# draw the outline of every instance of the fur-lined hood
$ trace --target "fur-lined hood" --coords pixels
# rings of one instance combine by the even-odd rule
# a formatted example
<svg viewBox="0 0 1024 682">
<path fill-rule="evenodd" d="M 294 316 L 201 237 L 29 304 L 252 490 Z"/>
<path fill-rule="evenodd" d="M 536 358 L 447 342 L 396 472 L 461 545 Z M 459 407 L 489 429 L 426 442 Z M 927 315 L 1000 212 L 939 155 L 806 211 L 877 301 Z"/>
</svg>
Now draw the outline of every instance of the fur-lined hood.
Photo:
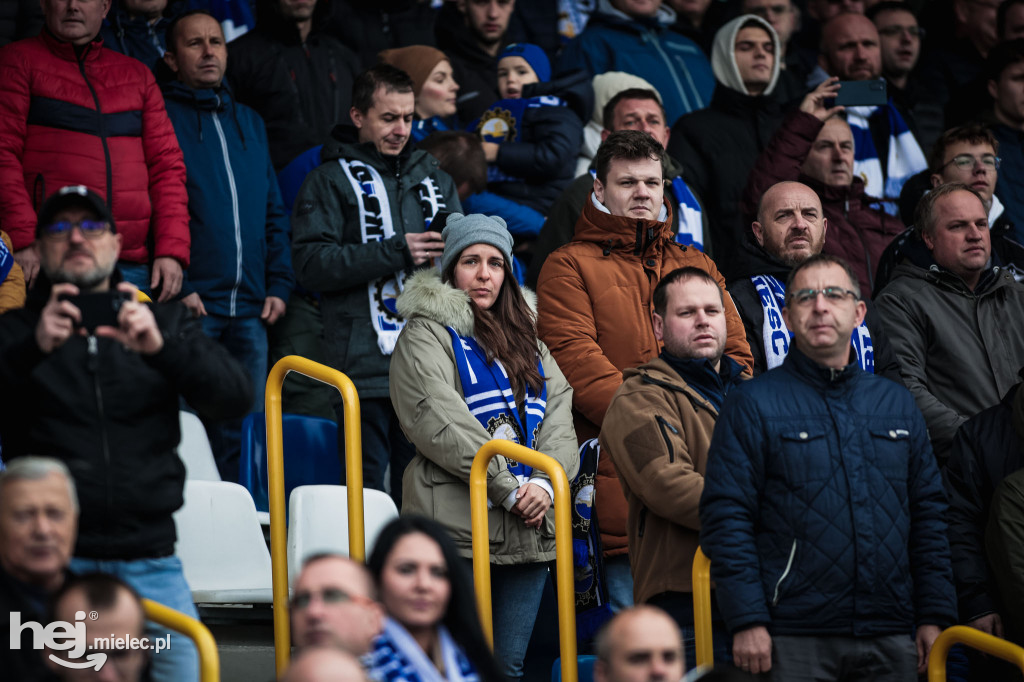
<svg viewBox="0 0 1024 682">
<path fill-rule="evenodd" d="M 461 336 L 472 336 L 474 331 L 474 318 L 469 295 L 465 292 L 441 281 L 440 274 L 434 267 L 416 272 L 406 280 L 403 292 L 398 296 L 396 302 L 397 311 L 405 320 L 418 316 L 424 317 L 444 326 L 453 328 Z M 536 295 L 524 286 L 521 291 L 535 318 L 536 316 Z M 506 272 L 506 277 L 511 277 L 510 273 Z"/>
</svg>

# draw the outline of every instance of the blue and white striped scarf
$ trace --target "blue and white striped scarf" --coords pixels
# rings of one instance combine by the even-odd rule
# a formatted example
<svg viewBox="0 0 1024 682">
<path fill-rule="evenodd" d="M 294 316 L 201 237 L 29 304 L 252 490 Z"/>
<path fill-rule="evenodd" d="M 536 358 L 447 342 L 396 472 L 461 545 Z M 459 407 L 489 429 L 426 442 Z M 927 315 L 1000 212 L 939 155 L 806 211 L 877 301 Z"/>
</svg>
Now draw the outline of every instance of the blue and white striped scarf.
<svg viewBox="0 0 1024 682">
<path fill-rule="evenodd" d="M 920 146 L 890 99 L 890 103 L 884 107 L 872 106 L 848 107 L 846 113 L 853 137 L 855 159 L 852 173 L 864 181 L 866 194 L 883 200 L 881 206 L 889 215 L 898 216 L 898 200 L 902 187 L 910 177 L 926 169 L 928 165 Z M 887 116 L 890 133 L 887 159 L 884 172 L 870 131 L 869 119 L 876 116 Z"/>
<path fill-rule="evenodd" d="M 445 672 L 443 676 L 419 645 L 401 625 L 390 618 L 386 618 L 383 632 L 374 641 L 372 651 L 364 657 L 366 669 L 371 679 L 377 682 L 476 682 L 480 679 L 472 664 L 444 626 L 438 626 L 441 655 Z"/>
<path fill-rule="evenodd" d="M 4 282 L 12 269 L 15 261 L 13 255 L 7 247 L 6 243 L 0 238 L 0 283 Z"/>
<path fill-rule="evenodd" d="M 474 338 L 461 336 L 451 327 L 447 327 L 453 343 L 453 349 L 465 399 L 471 413 L 487 431 L 492 438 L 508 440 L 536 450 L 537 436 L 546 411 L 546 382 L 543 387 L 538 397 L 530 386 L 526 386 L 525 426 L 521 421 L 510 382 L 505 369 L 498 359 L 488 364 L 486 354 Z M 520 486 L 528 482 L 533 468 L 508 459 L 509 471 L 518 478 Z M 543 367 L 538 356 L 538 368 L 543 376 Z"/>
<path fill-rule="evenodd" d="M 789 351 L 792 333 L 787 327 L 781 315 L 781 309 L 785 304 L 785 286 L 771 275 L 760 275 L 751 278 L 759 297 L 764 313 L 762 332 L 767 370 L 774 369 L 782 364 Z M 851 341 L 860 367 L 867 372 L 874 373 L 873 343 L 866 322 L 860 324 L 851 334 Z"/>
</svg>

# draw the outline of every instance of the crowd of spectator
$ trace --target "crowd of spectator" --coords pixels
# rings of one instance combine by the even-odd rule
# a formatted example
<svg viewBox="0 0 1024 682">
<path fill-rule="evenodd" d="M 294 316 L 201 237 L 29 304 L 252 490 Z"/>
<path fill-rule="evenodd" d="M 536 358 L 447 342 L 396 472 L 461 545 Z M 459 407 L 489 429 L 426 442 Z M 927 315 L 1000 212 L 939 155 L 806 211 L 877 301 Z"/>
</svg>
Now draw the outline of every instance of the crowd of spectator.
<svg viewBox="0 0 1024 682">
<path fill-rule="evenodd" d="M 698 547 L 712 560 L 714 661 L 738 679 L 911 680 L 922 674 L 939 631 L 958 622 L 1024 646 L 1024 192 L 1024 0 L 187 0 L 22 0 L 0 4 L 0 603 L 23 622 L 75 621 L 78 611 L 98 613 L 85 630 L 115 637 L 174 638 L 162 653 L 102 651 L 125 680 L 197 680 L 195 649 L 143 619 L 143 598 L 199 617 L 175 549 L 174 513 L 184 502 L 178 410 L 196 412 L 207 432 L 222 480 L 238 480 L 244 417 L 261 414 L 270 362 L 294 353 L 345 373 L 359 392 L 364 486 L 388 492 L 403 514 L 383 532 L 365 566 L 332 553 L 305 557 L 290 598 L 295 660 L 282 680 L 527 680 L 530 642 L 554 566 L 554 487 L 548 474 L 503 455 L 489 463 L 487 485 L 495 648 L 488 650 L 470 590 L 469 470 L 480 445 L 499 438 L 549 454 L 572 482 L 580 648 L 596 653 L 595 680 L 678 680 L 695 665 L 692 566 Z M 0 668 L 20 680 L 72 679 L 73 671 L 33 648 L 34 629 L 11 622 Z M 285 408 L 345 423 L 341 401 L 309 383 L 289 383 Z M 955 649 L 948 675 L 957 680 L 1017 679 L 990 659 Z M 338 458 L 350 456 L 339 427 Z"/>
</svg>

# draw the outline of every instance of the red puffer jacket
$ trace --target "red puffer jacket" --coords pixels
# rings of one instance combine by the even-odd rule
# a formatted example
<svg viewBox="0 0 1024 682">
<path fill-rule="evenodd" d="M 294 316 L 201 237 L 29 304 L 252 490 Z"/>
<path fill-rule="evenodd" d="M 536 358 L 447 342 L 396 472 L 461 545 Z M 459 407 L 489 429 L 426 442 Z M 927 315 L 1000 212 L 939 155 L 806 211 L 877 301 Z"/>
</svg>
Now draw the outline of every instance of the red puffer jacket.
<svg viewBox="0 0 1024 682">
<path fill-rule="evenodd" d="M 188 267 L 190 240 L 184 161 L 155 79 L 142 63 L 105 48 L 99 38 L 87 46 L 78 57 L 72 44 L 60 42 L 45 30 L 41 35 L 0 48 L 0 225 L 11 237 L 17 251 L 33 242 L 37 210 L 45 196 L 68 184 L 85 184 L 107 200 L 122 238 L 121 259 L 144 264 L 152 257 L 172 257 Z"/>
</svg>

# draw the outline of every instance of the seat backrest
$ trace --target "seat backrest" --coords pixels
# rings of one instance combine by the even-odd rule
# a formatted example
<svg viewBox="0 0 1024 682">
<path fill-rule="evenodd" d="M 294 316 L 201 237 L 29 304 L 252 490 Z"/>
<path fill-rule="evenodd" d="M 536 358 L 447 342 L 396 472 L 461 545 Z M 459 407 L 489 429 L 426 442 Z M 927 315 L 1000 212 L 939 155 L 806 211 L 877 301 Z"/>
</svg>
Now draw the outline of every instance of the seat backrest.
<svg viewBox="0 0 1024 682">
<path fill-rule="evenodd" d="M 323 484 L 336 485 L 341 481 L 341 463 L 338 452 L 338 428 L 335 422 L 328 419 L 306 415 L 285 413 L 283 417 L 283 434 L 285 482 L 286 499 L 294 488 L 303 485 Z M 247 416 L 243 424 L 239 482 L 250 491 L 259 511 L 269 511 L 265 413 L 255 413 Z"/>
<path fill-rule="evenodd" d="M 253 502 L 247 491 L 239 483 L 187 480 L 184 491 L 185 504 L 174 516 L 178 535 L 176 553 L 182 562 L 186 579 L 193 591 L 234 590 L 270 588 L 271 564 L 270 557 Z"/>
<path fill-rule="evenodd" d="M 349 536 L 347 498 L 347 487 L 338 485 L 310 485 L 298 487 L 292 492 L 289 503 L 288 551 L 290 579 L 294 579 L 306 558 L 318 553 L 329 552 L 349 556 Z M 390 496 L 382 491 L 364 488 L 364 515 L 366 552 L 368 556 L 380 532 L 387 523 L 398 516 L 398 510 Z"/>
<path fill-rule="evenodd" d="M 577 657 L 578 673 L 578 682 L 593 682 L 594 672 L 593 673 L 596 660 L 596 656 L 592 655 L 580 655 Z M 557 658 L 553 664 L 551 682 L 561 682 L 562 678 L 561 663 L 561 658 Z"/>
<path fill-rule="evenodd" d="M 185 464 L 186 468 L 186 477 L 190 480 L 221 481 L 221 479 L 207 434 L 204 426 L 196 414 L 182 410 L 179 415 L 181 438 L 178 448 L 178 454 Z"/>
</svg>

